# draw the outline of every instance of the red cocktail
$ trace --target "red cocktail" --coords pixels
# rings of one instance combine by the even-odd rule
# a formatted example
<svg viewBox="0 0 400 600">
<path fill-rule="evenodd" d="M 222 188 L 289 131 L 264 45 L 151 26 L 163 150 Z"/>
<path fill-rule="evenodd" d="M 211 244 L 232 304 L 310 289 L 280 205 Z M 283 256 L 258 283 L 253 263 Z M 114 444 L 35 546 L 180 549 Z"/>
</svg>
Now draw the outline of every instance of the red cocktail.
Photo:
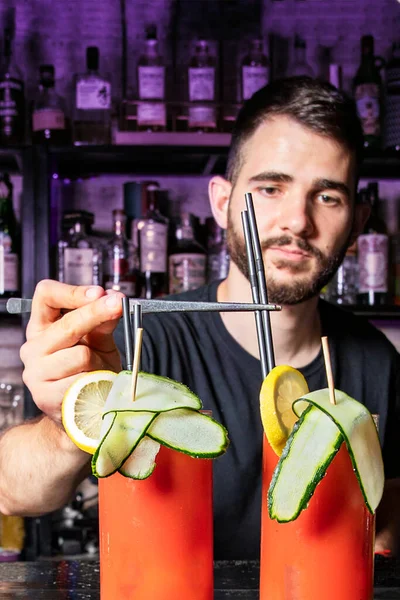
<svg viewBox="0 0 400 600">
<path fill-rule="evenodd" d="M 212 503 L 212 460 L 197 459 L 162 446 L 156 458 L 157 467 L 149 478 L 141 481 L 132 480 L 117 473 L 99 481 L 100 560 L 101 600 L 213 600 L 213 526 Z"/>
<path fill-rule="evenodd" d="M 367 509 L 346 447 L 344 443 L 328 468 L 326 475 L 319 484 L 307 507 L 295 521 L 281 524 L 269 518 L 267 500 L 268 489 L 278 458 L 264 436 L 261 549 L 260 600 L 373 600 L 373 577 L 374 517 Z"/>
</svg>

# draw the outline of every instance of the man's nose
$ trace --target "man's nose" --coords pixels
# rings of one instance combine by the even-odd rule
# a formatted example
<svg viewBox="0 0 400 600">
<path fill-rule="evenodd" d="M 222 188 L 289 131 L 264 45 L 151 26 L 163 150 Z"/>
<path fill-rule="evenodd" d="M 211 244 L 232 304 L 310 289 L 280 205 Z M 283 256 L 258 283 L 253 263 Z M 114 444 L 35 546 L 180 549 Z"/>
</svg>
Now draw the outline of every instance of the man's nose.
<svg viewBox="0 0 400 600">
<path fill-rule="evenodd" d="M 277 217 L 277 224 L 283 231 L 287 231 L 298 237 L 309 237 L 314 230 L 314 226 L 311 213 L 311 208 L 307 199 L 302 197 L 292 197 L 294 196 L 286 198 L 280 202 Z"/>
</svg>

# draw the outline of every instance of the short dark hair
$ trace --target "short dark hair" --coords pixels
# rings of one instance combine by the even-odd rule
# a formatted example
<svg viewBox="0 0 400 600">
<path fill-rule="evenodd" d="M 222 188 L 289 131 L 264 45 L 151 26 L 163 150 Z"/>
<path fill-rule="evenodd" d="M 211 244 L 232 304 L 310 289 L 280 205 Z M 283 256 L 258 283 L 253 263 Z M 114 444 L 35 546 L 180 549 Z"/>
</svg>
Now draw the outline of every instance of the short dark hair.
<svg viewBox="0 0 400 600">
<path fill-rule="evenodd" d="M 270 116 L 281 115 L 287 116 L 315 132 L 337 141 L 355 155 L 358 172 L 362 161 L 364 140 L 361 123 L 358 117 L 355 103 L 351 98 L 327 82 L 304 76 L 298 76 L 276 80 L 257 91 L 244 105 L 240 111 L 234 126 L 227 164 L 226 179 L 235 185 L 243 160 L 242 150 L 245 142 L 251 137 L 258 127 Z"/>
</svg>

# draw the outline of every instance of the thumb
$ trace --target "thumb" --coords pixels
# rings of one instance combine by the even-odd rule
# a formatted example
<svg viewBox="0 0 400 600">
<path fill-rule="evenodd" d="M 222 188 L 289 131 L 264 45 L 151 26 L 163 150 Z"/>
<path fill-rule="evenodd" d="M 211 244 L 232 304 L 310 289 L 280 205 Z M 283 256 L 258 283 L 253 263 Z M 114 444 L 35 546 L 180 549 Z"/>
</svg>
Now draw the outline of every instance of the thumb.
<svg viewBox="0 0 400 600">
<path fill-rule="evenodd" d="M 115 343 L 113 334 L 119 322 L 119 319 L 115 319 L 117 320 L 110 321 L 101 325 L 92 331 L 83 338 L 84 342 L 93 349 L 104 352 L 110 352 L 116 349 L 116 345 Z"/>
</svg>

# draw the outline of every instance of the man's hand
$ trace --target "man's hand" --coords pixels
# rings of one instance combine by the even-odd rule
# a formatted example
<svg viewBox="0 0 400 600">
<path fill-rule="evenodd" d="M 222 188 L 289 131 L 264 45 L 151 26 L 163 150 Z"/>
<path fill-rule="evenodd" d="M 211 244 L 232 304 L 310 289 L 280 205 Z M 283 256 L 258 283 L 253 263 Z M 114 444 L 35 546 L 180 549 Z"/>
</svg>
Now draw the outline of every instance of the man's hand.
<svg viewBox="0 0 400 600">
<path fill-rule="evenodd" d="M 119 353 L 114 343 L 113 332 L 122 313 L 122 294 L 115 292 L 106 294 L 101 286 L 73 286 L 45 279 L 37 285 L 33 299 L 31 316 L 26 333 L 27 340 L 21 349 L 20 355 L 24 366 L 23 379 L 39 409 L 57 423 L 61 423 L 61 406 L 64 393 L 78 375 L 85 372 L 102 369 L 112 370 L 118 372 L 121 368 Z M 70 311 L 63 314 L 63 308 Z"/>
<path fill-rule="evenodd" d="M 375 552 L 387 555 L 395 555 L 399 553 L 400 531 L 400 479 L 391 479 L 385 481 L 384 493 L 380 504 L 377 510 L 376 529 Z"/>
</svg>

